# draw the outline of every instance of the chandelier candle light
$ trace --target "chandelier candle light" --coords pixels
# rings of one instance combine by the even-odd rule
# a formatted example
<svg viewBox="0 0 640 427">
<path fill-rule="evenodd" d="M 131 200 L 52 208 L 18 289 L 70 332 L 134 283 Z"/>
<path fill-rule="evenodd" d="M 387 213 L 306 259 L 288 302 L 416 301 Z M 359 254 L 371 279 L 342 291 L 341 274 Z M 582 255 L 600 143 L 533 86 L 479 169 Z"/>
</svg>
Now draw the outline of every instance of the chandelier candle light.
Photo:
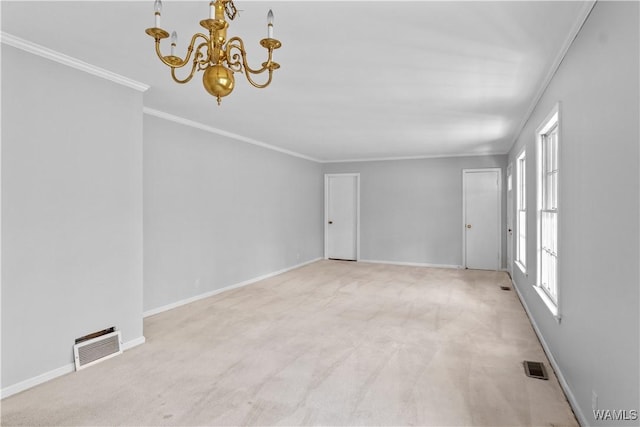
<svg viewBox="0 0 640 427">
<path fill-rule="evenodd" d="M 256 88 L 265 88 L 271 83 L 273 71 L 281 66 L 272 60 L 273 50 L 281 47 L 281 42 L 273 38 L 273 12 L 269 10 L 267 18 L 268 37 L 260 41 L 260 45 L 269 51 L 267 61 L 262 63 L 262 67 L 258 69 L 252 69 L 248 64 L 243 40 L 238 37 L 233 37 L 227 40 L 227 29 L 229 25 L 225 18 L 232 20 L 237 16 L 238 12 L 232 0 L 212 0 L 209 5 L 209 18 L 200 21 L 200 25 L 208 31 L 208 35 L 201 33 L 196 33 L 192 37 L 184 59 L 175 54 L 178 36 L 174 30 L 171 35 L 170 55 L 162 55 L 160 48 L 160 39 L 169 38 L 169 33 L 161 28 L 161 19 L 162 5 L 161 0 L 155 0 L 154 6 L 155 20 L 155 27 L 146 29 L 146 33 L 155 39 L 155 46 L 157 55 L 162 62 L 171 68 L 171 75 L 175 82 L 183 84 L 189 82 L 197 71 L 203 71 L 203 85 L 210 94 L 216 97 L 219 106 L 223 97 L 229 95 L 233 90 L 235 85 L 234 72 L 243 72 L 250 83 Z M 176 75 L 176 69 L 186 66 L 190 61 L 192 54 L 191 71 L 185 79 L 179 79 Z M 262 74 L 268 72 L 268 77 L 265 83 L 257 83 L 252 79 L 252 75 Z"/>
</svg>

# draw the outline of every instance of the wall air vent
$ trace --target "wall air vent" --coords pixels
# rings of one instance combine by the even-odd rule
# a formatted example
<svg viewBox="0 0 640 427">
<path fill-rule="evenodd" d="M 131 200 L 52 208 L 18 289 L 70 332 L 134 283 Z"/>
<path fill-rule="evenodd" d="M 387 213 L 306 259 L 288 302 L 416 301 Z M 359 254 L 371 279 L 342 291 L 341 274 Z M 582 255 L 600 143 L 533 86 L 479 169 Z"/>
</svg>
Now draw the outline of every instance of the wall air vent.
<svg viewBox="0 0 640 427">
<path fill-rule="evenodd" d="M 539 362 L 527 361 L 523 361 L 524 366 L 526 375 L 529 377 L 545 380 L 548 380 L 547 372 L 543 363 Z"/>
<path fill-rule="evenodd" d="M 73 348 L 76 371 L 87 367 L 122 353 L 121 342 L 121 335 L 120 331 L 116 331 L 114 326 L 107 329 L 84 336 L 75 340 L 75 344 Z"/>
</svg>

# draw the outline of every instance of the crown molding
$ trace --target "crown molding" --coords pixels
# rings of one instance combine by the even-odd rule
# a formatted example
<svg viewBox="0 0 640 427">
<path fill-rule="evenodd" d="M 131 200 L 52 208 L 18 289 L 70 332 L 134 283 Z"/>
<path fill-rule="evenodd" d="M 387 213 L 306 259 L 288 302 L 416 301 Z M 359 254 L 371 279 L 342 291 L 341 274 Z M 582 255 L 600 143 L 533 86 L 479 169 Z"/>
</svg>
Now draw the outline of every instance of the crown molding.
<svg viewBox="0 0 640 427">
<path fill-rule="evenodd" d="M 143 111 L 144 114 L 170 121 L 183 125 L 226 137 L 254 145 L 274 151 L 322 164 L 358 162 L 393 161 L 402 160 L 414 160 L 440 158 L 471 157 L 507 155 L 507 152 L 493 153 L 470 153 L 458 154 L 436 155 L 398 157 L 374 158 L 351 159 L 323 160 L 318 159 L 299 153 L 281 148 L 237 134 L 223 130 L 198 122 L 144 106 Z"/>
<path fill-rule="evenodd" d="M 598 0 L 587 0 L 584 1 L 576 19 L 567 37 L 557 54 L 546 75 L 542 81 L 526 112 L 523 117 L 523 119 L 519 125 L 509 151 L 514 147 L 520 137 L 523 130 L 548 87 L 551 81 L 557 72 L 569 49 L 575 40 Z"/>
<path fill-rule="evenodd" d="M 237 134 L 223 130 L 188 119 L 158 110 L 147 107 L 143 107 L 143 113 L 152 116 L 177 123 L 183 125 L 226 137 L 281 153 L 311 161 L 318 163 L 323 163 L 322 161 L 306 155 L 274 146 L 260 141 Z"/>
<path fill-rule="evenodd" d="M 472 157 L 499 156 L 508 154 L 508 152 L 488 152 L 484 153 L 464 153 L 452 154 L 430 155 L 411 156 L 395 157 L 367 158 L 345 159 L 332 160 L 322 161 L 322 163 L 340 163 L 373 162 L 392 161 L 415 160 L 449 158 Z"/>
<path fill-rule="evenodd" d="M 472 157 L 491 156 L 497 156 L 509 154 L 507 152 L 493 153 L 471 153 L 455 154 L 433 155 L 398 157 L 370 158 L 345 159 L 329 160 L 321 160 L 299 153 L 281 148 L 268 144 L 240 135 L 226 131 L 188 119 L 147 107 L 143 107 L 143 113 L 152 116 L 177 123 L 183 125 L 223 136 L 240 141 L 296 157 L 322 164 L 360 162 L 394 161 L 401 160 L 415 160 L 441 158 Z"/>
<path fill-rule="evenodd" d="M 37 44 L 5 32 L 0 32 L 0 42 L 7 45 L 30 53 L 62 64 L 70 67 L 93 75 L 142 92 L 148 90 L 150 86 L 88 63 Z"/>
</svg>

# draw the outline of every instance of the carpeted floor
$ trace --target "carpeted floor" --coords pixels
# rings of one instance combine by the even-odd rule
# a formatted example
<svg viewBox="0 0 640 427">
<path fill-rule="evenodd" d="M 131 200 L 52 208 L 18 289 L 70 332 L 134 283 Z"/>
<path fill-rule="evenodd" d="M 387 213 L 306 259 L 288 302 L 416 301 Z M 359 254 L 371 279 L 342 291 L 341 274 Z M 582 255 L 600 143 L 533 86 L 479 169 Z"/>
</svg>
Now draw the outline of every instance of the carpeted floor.
<svg viewBox="0 0 640 427">
<path fill-rule="evenodd" d="M 510 285 L 507 273 L 329 261 L 320 261 L 273 278 L 144 319 L 147 343 L 112 359 L 76 373 L 69 374 L 2 401 L 2 425 L 170 425 L 174 426 L 245 425 L 393 425 L 578 426 L 576 421 L 514 291 L 502 291 L 499 285 Z M 544 361 L 551 375 L 549 382 L 525 377 L 522 360 Z"/>
</svg>

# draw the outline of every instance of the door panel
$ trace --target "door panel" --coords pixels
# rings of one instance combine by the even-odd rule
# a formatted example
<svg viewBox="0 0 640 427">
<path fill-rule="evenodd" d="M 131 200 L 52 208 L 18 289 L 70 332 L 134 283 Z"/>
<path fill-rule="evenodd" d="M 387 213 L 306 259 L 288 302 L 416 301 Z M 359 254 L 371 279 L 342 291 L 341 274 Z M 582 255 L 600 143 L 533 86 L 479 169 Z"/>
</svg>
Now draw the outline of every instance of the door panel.
<svg viewBox="0 0 640 427">
<path fill-rule="evenodd" d="M 465 267 L 472 269 L 499 270 L 500 262 L 500 241 L 499 237 L 500 223 L 500 202 L 499 183 L 500 175 L 498 170 L 488 169 L 484 170 L 464 171 L 464 196 L 465 204 L 464 208 L 465 258 Z"/>
<path fill-rule="evenodd" d="M 326 210 L 327 218 L 326 230 L 327 242 L 327 252 L 326 257 L 332 259 L 353 260 L 357 260 L 357 219 L 358 175 L 327 175 L 327 195 L 326 200 L 327 206 Z"/>
</svg>

